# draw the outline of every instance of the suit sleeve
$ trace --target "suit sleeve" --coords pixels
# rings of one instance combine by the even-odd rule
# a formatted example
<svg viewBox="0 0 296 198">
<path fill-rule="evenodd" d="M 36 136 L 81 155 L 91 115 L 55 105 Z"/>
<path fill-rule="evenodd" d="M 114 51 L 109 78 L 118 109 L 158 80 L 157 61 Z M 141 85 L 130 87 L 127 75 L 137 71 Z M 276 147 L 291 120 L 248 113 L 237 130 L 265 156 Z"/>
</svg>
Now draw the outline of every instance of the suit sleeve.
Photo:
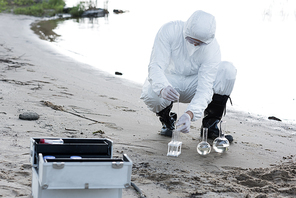
<svg viewBox="0 0 296 198">
<path fill-rule="evenodd" d="M 170 61 L 171 53 L 171 41 L 173 38 L 172 24 L 168 23 L 161 27 L 156 36 L 153 47 L 148 68 L 148 80 L 151 84 L 153 90 L 159 97 L 161 89 L 170 85 L 164 73 L 165 70 L 168 66 Z"/>
<path fill-rule="evenodd" d="M 186 111 L 189 111 L 188 110 L 192 112 L 194 116 L 192 120 L 193 122 L 202 116 L 204 111 L 207 107 L 210 102 L 211 102 L 213 94 L 213 85 L 217 74 L 219 63 L 221 62 L 221 58 L 220 49 L 216 41 L 214 40 L 209 47 L 205 53 L 203 57 L 202 63 L 200 68 L 199 69 L 197 77 L 198 78 L 198 82 L 195 95 L 188 106 Z"/>
</svg>

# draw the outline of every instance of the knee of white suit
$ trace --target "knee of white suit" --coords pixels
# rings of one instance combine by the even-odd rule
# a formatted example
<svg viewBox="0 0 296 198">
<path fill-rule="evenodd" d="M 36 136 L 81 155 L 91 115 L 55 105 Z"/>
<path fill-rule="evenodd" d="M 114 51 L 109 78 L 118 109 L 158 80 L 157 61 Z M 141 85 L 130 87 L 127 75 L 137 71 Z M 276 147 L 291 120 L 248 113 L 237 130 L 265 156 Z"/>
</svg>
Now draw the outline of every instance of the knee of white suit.
<svg viewBox="0 0 296 198">
<path fill-rule="evenodd" d="M 213 89 L 215 94 L 226 95 L 230 95 L 233 89 L 236 78 L 237 71 L 233 64 L 231 62 L 223 61 L 219 64 L 219 66 Z"/>
</svg>

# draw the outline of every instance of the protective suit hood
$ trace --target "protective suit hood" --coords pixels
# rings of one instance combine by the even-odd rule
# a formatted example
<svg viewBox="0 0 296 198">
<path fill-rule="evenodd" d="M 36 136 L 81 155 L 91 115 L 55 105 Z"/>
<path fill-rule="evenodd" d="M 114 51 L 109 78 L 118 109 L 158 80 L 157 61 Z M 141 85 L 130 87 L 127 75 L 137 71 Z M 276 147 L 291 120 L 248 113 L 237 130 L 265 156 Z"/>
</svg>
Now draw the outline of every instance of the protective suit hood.
<svg viewBox="0 0 296 198">
<path fill-rule="evenodd" d="M 210 14 L 200 10 L 196 11 L 195 11 L 185 23 L 183 32 L 184 34 L 184 38 L 188 36 L 199 40 L 207 44 L 211 43 L 215 36 L 216 26 L 216 21 L 214 16 Z"/>
</svg>

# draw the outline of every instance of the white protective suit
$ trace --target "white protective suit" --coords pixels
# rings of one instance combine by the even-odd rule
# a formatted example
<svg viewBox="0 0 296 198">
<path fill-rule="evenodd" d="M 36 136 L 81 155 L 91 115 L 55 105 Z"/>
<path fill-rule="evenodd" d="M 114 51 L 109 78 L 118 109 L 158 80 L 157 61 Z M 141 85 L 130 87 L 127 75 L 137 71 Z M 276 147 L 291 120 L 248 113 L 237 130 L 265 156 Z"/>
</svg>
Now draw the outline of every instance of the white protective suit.
<svg viewBox="0 0 296 198">
<path fill-rule="evenodd" d="M 195 11 L 192 15 L 186 22 L 180 21 L 176 21 L 170 22 L 162 26 L 156 35 L 148 69 L 149 74 L 144 84 L 141 97 L 151 111 L 157 113 L 169 105 L 171 102 L 162 98 L 160 93 L 162 89 L 170 85 L 180 94 L 179 102 L 189 103 L 186 111 L 191 111 L 194 116 L 192 120 L 193 122 L 202 116 L 204 110 L 211 101 L 214 92 L 223 95 L 230 95 L 235 81 L 236 71 L 235 67 L 230 62 L 221 62 L 221 57 L 219 44 L 215 38 L 215 34 L 216 24 L 214 16 L 202 11 Z M 186 41 L 185 36 L 188 36 L 206 43 L 200 46 L 195 46 Z"/>
</svg>

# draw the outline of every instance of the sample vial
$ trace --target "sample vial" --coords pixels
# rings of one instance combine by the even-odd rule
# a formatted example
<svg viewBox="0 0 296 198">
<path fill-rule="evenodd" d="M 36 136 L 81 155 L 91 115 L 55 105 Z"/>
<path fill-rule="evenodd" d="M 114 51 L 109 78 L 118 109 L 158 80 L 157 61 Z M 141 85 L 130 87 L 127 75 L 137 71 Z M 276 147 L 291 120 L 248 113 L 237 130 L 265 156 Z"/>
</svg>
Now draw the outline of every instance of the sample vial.
<svg viewBox="0 0 296 198">
<path fill-rule="evenodd" d="M 38 143 L 43 144 L 62 144 L 65 142 L 61 139 L 40 139 L 40 142 Z"/>
</svg>

